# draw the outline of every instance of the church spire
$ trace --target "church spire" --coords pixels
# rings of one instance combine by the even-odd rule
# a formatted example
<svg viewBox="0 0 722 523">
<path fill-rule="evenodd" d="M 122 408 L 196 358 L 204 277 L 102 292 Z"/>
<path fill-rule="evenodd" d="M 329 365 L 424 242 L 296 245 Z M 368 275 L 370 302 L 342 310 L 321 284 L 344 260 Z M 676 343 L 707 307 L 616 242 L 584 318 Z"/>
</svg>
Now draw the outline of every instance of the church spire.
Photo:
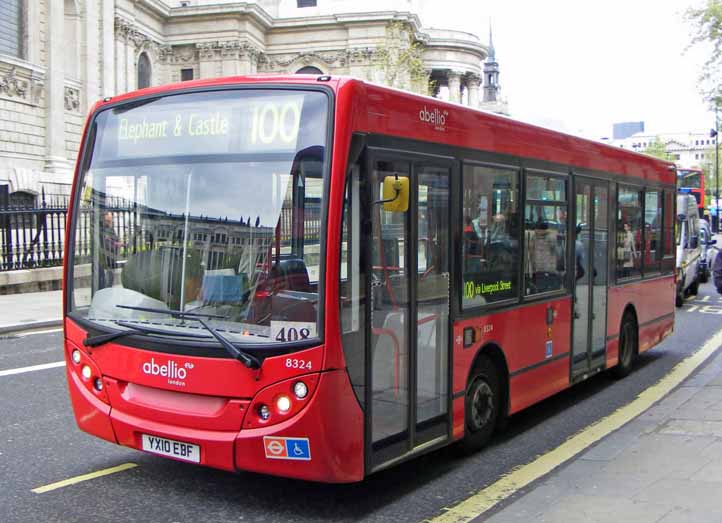
<svg viewBox="0 0 722 523">
<path fill-rule="evenodd" d="M 497 102 L 500 88 L 499 83 L 499 66 L 496 60 L 495 51 L 493 44 L 491 19 L 489 25 L 489 36 L 488 55 L 483 67 L 484 73 L 483 86 L 483 102 Z"/>
<path fill-rule="evenodd" d="M 489 52 L 487 60 L 492 62 L 495 61 L 495 51 L 493 43 L 492 26 L 491 21 L 490 19 L 489 28 Z"/>
</svg>

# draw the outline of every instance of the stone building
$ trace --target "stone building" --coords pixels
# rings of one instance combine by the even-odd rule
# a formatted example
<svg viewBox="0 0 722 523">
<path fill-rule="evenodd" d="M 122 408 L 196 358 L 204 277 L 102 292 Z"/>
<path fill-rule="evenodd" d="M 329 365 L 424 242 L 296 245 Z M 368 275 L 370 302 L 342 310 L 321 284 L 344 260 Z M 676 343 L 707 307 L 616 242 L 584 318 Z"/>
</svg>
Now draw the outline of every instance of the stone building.
<svg viewBox="0 0 722 523">
<path fill-rule="evenodd" d="M 622 139 L 611 140 L 606 143 L 637 152 L 643 152 L 657 140 L 664 144 L 666 152 L 670 155 L 670 159 L 683 168 L 704 168 L 710 163 L 714 163 L 714 151 L 716 138 L 710 137 L 709 132 L 651 133 L 639 132 Z"/>
<path fill-rule="evenodd" d="M 304 73 L 349 75 L 383 83 L 385 79 L 378 65 L 379 48 L 408 45 L 410 40 L 420 47 L 424 70 L 432 81 L 432 94 L 471 106 L 506 112 L 505 105 L 498 100 L 498 67 L 493 54 L 474 34 L 423 26 L 420 16 L 422 0 L 367 0 L 363 3 L 346 0 L 4 0 L 0 5 L 0 37 L 0 185 L 8 185 L 12 202 L 31 204 L 41 192 L 51 195 L 67 195 L 85 116 L 95 100 L 143 87 L 200 78 L 261 73 Z M 405 28 L 398 42 L 389 42 L 389 23 Z M 480 95 L 483 77 L 491 78 L 483 88 L 483 101 Z"/>
</svg>

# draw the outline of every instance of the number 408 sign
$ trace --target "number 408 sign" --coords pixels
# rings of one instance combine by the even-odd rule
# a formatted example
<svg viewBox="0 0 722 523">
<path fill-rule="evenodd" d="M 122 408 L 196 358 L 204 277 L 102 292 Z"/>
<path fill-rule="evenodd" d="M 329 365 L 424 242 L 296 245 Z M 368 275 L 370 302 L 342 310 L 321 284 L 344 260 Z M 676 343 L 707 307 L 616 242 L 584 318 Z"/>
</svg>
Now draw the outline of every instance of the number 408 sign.
<svg viewBox="0 0 722 523">
<path fill-rule="evenodd" d="M 271 339 L 280 342 L 288 342 L 301 341 L 316 337 L 316 324 L 312 322 L 275 321 L 271 321 Z"/>
</svg>

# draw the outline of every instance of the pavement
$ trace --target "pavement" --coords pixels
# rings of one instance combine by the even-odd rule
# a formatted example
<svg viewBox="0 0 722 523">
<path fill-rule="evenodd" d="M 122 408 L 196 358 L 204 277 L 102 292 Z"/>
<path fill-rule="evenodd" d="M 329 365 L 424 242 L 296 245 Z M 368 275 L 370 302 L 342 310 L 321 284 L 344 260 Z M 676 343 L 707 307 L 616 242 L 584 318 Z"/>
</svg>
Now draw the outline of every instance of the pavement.
<svg viewBox="0 0 722 523">
<path fill-rule="evenodd" d="M 507 501 L 503 507 L 490 515 L 483 515 L 475 521 L 487 521 L 497 523 L 538 521 L 543 522 L 605 521 L 674 522 L 722 522 L 722 352 L 717 351 L 699 370 L 646 412 Z"/>
<path fill-rule="evenodd" d="M 722 351 L 717 350 L 701 367 L 670 393 L 639 416 L 568 461 L 563 465 L 510 497 L 486 513 L 481 514 L 473 521 L 488 521 L 496 523 L 539 521 L 544 522 L 606 521 L 673 522 L 722 522 Z M 60 325 L 62 291 L 45 292 L 0 296 L 0 333 L 24 329 Z"/>
<path fill-rule="evenodd" d="M 0 334 L 14 331 L 57 326 L 62 325 L 62 291 L 48 291 L 31 293 L 0 295 Z"/>
</svg>

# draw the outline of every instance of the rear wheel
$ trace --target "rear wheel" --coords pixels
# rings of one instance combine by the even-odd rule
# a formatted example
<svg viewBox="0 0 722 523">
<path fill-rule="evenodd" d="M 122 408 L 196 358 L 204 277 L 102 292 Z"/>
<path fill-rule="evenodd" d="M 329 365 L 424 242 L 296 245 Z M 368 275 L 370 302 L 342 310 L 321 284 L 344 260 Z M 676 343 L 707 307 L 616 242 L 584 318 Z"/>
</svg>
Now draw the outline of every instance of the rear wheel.
<svg viewBox="0 0 722 523">
<path fill-rule="evenodd" d="M 618 378 L 622 378 L 628 375 L 632 369 L 637 353 L 638 336 L 637 325 L 633 315 L 628 312 L 623 317 L 620 329 L 619 344 L 619 362 L 612 370 L 613 375 Z"/>
<path fill-rule="evenodd" d="M 697 295 L 699 290 L 700 277 L 699 274 L 698 274 L 692 283 L 689 288 L 689 294 L 692 295 Z"/>
<path fill-rule="evenodd" d="M 488 357 L 482 356 L 477 362 L 472 371 L 467 388 L 465 403 L 465 436 L 461 443 L 462 449 L 466 452 L 474 452 L 484 447 L 493 434 L 500 416 L 501 395 L 500 390 L 500 381 L 497 369 Z"/>
</svg>

